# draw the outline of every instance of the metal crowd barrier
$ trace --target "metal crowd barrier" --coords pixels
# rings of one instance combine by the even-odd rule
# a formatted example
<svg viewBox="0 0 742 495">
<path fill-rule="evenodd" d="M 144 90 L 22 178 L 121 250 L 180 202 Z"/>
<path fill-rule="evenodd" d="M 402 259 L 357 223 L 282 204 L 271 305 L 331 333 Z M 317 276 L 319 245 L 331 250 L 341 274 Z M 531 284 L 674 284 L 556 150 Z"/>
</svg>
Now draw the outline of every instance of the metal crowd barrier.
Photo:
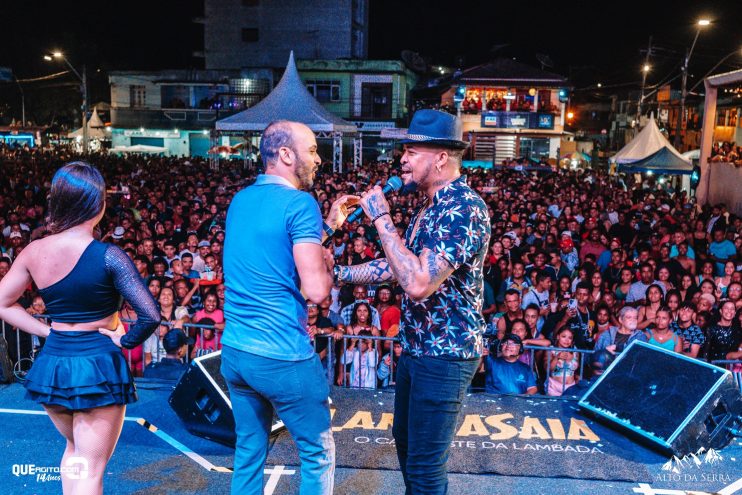
<svg viewBox="0 0 742 495">
<path fill-rule="evenodd" d="M 333 361 L 333 348 L 339 344 L 332 335 L 315 335 L 315 343 L 317 338 L 327 338 L 327 351 L 326 362 L 328 381 L 331 385 L 335 383 L 335 366 L 337 365 L 340 371 L 340 381 L 339 385 L 348 388 L 374 389 L 378 388 L 378 369 L 384 356 L 383 342 L 387 341 L 391 343 L 389 352 L 393 361 L 393 343 L 399 339 L 393 337 L 346 335 L 342 339 L 342 351 L 338 350 Z M 363 365 L 359 349 L 355 348 L 348 355 L 348 340 L 369 340 L 374 342 L 371 351 L 366 352 L 373 352 L 374 359 L 372 365 Z M 389 383 L 394 383 L 396 379 L 396 366 L 392 365 L 388 379 Z M 363 375 L 365 367 L 367 380 L 374 385 L 363 384 Z M 348 365 L 357 372 L 357 380 L 355 380 L 355 371 L 345 371 Z"/>
<path fill-rule="evenodd" d="M 578 374 L 578 371 L 584 373 L 584 359 L 586 354 L 592 354 L 595 350 L 572 348 L 565 348 L 549 346 L 548 347 L 525 345 L 524 349 L 530 352 L 530 363 L 531 371 L 537 374 L 535 355 L 536 351 L 547 351 L 547 357 L 544 384 L 544 393 L 549 396 L 550 384 L 552 354 L 555 352 L 579 353 L 579 363 L 577 369 L 574 369 L 573 376 Z M 562 392 L 556 395 L 561 396 L 565 391 L 567 376 L 566 368 L 561 375 L 562 383 Z"/>
<path fill-rule="evenodd" d="M 343 350 L 341 362 L 341 370 L 343 370 L 342 381 L 341 385 L 350 388 L 377 388 L 378 379 L 377 374 L 379 364 L 380 348 L 379 343 L 385 341 L 392 342 L 390 350 L 393 353 L 393 341 L 398 340 L 393 337 L 346 335 L 343 336 Z M 366 352 L 367 355 L 373 352 L 373 365 L 366 363 L 365 367 L 367 375 L 372 377 L 371 382 L 373 386 L 368 386 L 363 383 L 363 371 L 364 367 L 363 360 L 365 359 L 360 350 L 360 342 L 356 344 L 358 346 L 350 356 L 351 362 L 348 363 L 348 340 L 369 340 L 374 341 L 372 350 Z M 356 353 L 357 351 L 358 363 L 357 369 L 358 375 L 357 385 L 354 385 L 353 368 L 356 362 Z M 351 365 L 351 371 L 346 375 L 347 364 Z"/>
<path fill-rule="evenodd" d="M 389 354 L 393 360 L 394 342 L 400 340 L 395 337 L 347 335 L 342 337 L 342 353 L 338 352 L 336 358 L 342 372 L 340 385 L 349 388 L 378 388 L 379 381 L 377 371 L 385 354 L 380 343 L 387 341 L 391 343 Z M 548 347 L 525 345 L 524 349 L 530 353 L 530 369 L 538 376 L 537 362 L 535 357 L 536 351 L 546 351 L 547 355 L 544 382 L 544 393 L 549 395 L 549 379 L 553 352 L 579 353 L 579 364 L 575 374 L 579 371 L 584 375 L 584 359 L 586 354 L 592 354 L 594 350 L 572 348 Z M 355 381 L 345 369 L 350 364 L 352 369 L 356 361 L 355 352 L 348 355 L 348 342 L 350 340 L 369 340 L 375 342 L 372 350 L 374 354 L 373 366 L 366 365 L 366 376 L 373 376 L 373 386 L 363 386 L 363 366 L 359 354 L 356 369 L 359 379 Z M 23 332 L 16 328 L 11 327 L 15 334 L 15 342 L 16 360 L 13 371 L 17 378 L 22 379 L 32 364 L 41 344 L 40 340 L 37 336 L 29 335 L 30 346 L 25 355 L 21 344 Z M 314 346 L 318 337 L 327 339 L 325 364 L 327 369 L 327 377 L 330 384 L 335 383 L 335 347 L 338 343 L 332 335 L 315 335 Z M 742 371 L 734 371 L 735 366 L 742 366 L 742 360 L 715 360 L 710 363 L 731 370 L 738 386 L 742 391 Z M 214 325 L 207 325 L 195 323 L 183 323 L 182 328 L 188 334 L 188 329 L 195 328 L 199 330 L 198 351 L 204 351 L 204 330 L 209 329 L 213 330 L 217 339 L 219 335 Z M 158 362 L 165 356 L 161 354 L 160 344 L 158 342 L 152 362 Z M 7 341 L 8 324 L 0 319 L 0 327 L 3 338 Z M 396 366 L 393 365 L 388 378 L 390 383 L 396 383 Z M 132 350 L 123 349 L 132 370 Z M 563 392 L 566 385 L 567 375 L 566 370 L 561 374 Z M 190 362 L 191 351 L 197 344 L 189 344 L 186 361 Z M 159 325 L 174 328 L 174 323 L 162 321 Z M 33 315 L 37 318 L 48 323 L 48 317 L 44 315 Z M 137 320 L 121 319 L 122 323 L 133 323 Z M 215 348 L 221 347 L 218 339 Z M 154 332 L 160 332 L 159 326 Z"/>
<path fill-rule="evenodd" d="M 188 336 L 190 332 L 188 330 L 192 328 L 198 329 L 200 338 L 192 345 L 188 343 L 186 357 L 186 362 L 190 364 L 191 358 L 191 353 L 194 347 L 199 351 L 204 351 L 204 330 L 209 329 L 213 330 L 217 341 L 215 346 L 217 351 L 220 347 L 220 339 L 215 325 L 210 325 L 194 323 L 183 323 L 181 326 L 183 331 Z M 152 357 L 152 362 L 158 362 L 165 356 L 162 353 L 159 341 Z M 123 349 L 130 367 L 132 369 L 132 354 L 131 350 Z M 161 321 L 160 325 L 171 329 L 175 327 L 174 322 Z M 120 322 L 129 324 L 137 322 L 136 320 L 124 319 Z M 160 327 L 158 327 L 153 334 L 159 338 Z M 143 371 L 145 366 L 143 361 Z M 197 342 L 199 345 L 195 346 Z"/>
<path fill-rule="evenodd" d="M 333 349 L 335 345 L 335 339 L 333 335 L 329 334 L 330 335 L 315 335 L 312 343 L 316 353 L 317 347 L 317 338 L 322 338 L 326 340 L 327 344 L 325 348 L 327 350 L 327 354 L 325 358 L 321 360 L 323 367 L 326 368 L 328 382 L 332 387 L 334 376 L 334 370 Z"/>
<path fill-rule="evenodd" d="M 21 335 L 25 334 L 15 327 L 16 341 L 16 355 L 18 358 L 15 364 L 16 369 L 14 372 L 18 378 L 22 378 L 28 370 L 23 370 L 23 367 L 31 365 L 40 346 L 40 341 L 38 337 L 34 335 L 29 335 L 31 339 L 31 347 L 28 357 L 22 357 L 23 352 L 21 349 Z M 204 329 L 210 329 L 214 331 L 217 342 L 215 346 L 218 350 L 220 346 L 219 334 L 214 325 L 209 325 L 194 323 L 184 323 L 182 326 L 184 332 L 188 335 L 188 329 L 195 328 L 199 330 L 199 337 L 197 349 L 200 351 L 204 351 Z M 161 347 L 158 342 L 152 362 L 158 362 L 165 356 L 161 352 Z M 132 359 L 132 350 L 126 349 L 122 349 L 127 359 L 130 369 L 134 370 Z M 193 348 L 197 346 L 195 342 L 193 345 L 189 344 L 186 359 L 186 363 L 191 361 L 190 355 Z M 48 317 L 45 315 L 34 315 L 34 317 L 48 324 Z M 6 338 L 6 322 L 0 321 L 3 338 Z M 160 326 L 164 326 L 170 328 L 174 327 L 173 322 L 161 321 Z M 120 321 L 128 324 L 135 323 L 137 320 L 125 319 L 121 318 Z M 159 326 L 154 333 L 160 332 Z M 142 370 L 145 368 L 143 363 Z"/>
<path fill-rule="evenodd" d="M 8 343 L 8 326 L 15 335 L 15 359 L 12 371 L 14 376 L 19 380 L 23 380 L 32 365 L 36 355 L 42 344 L 38 336 L 23 332 L 19 329 L 6 324 L 6 322 L 0 320 L 0 326 L 3 338 Z M 33 315 L 38 319 L 42 320 L 46 323 L 49 323 L 45 315 Z M 25 341 L 23 345 L 21 341 Z"/>
</svg>

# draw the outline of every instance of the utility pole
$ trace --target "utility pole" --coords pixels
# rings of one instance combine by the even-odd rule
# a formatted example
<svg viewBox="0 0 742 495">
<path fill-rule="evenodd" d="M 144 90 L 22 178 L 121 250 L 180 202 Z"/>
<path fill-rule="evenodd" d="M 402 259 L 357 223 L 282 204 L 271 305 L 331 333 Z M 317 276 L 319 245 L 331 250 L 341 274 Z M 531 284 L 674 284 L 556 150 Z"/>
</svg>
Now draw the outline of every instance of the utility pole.
<svg viewBox="0 0 742 495">
<path fill-rule="evenodd" d="M 15 75 L 13 76 L 21 94 L 22 110 L 22 126 L 20 127 L 25 127 L 26 125 L 25 100 L 25 95 L 22 87 L 16 76 Z"/>
<path fill-rule="evenodd" d="M 645 59 L 644 64 L 642 68 L 642 77 L 641 92 L 640 97 L 637 108 L 636 121 L 638 125 L 639 120 L 640 121 L 642 105 L 645 97 L 644 93 L 645 91 L 645 86 L 648 72 L 650 67 L 649 62 L 651 54 L 652 46 L 652 36 L 649 37 L 647 50 L 645 55 Z"/>
<path fill-rule="evenodd" d="M 88 103 L 88 95 L 86 69 L 85 65 L 83 65 L 81 83 L 82 81 L 82 106 L 83 116 L 82 120 L 83 132 L 83 153 L 88 154 L 88 130 L 87 125 Z"/>
<path fill-rule="evenodd" d="M 688 64 L 701 31 L 701 28 L 710 25 L 710 21 L 706 19 L 702 19 L 697 22 L 698 27 L 692 44 L 690 49 L 686 49 L 686 53 L 682 67 L 681 94 L 680 108 L 678 113 L 676 130 L 673 144 L 676 149 L 679 149 L 681 144 L 681 133 L 684 120 L 685 104 L 688 91 L 687 90 Z"/>
<path fill-rule="evenodd" d="M 81 83 L 80 89 L 82 96 L 82 117 L 83 139 L 83 152 L 87 154 L 88 150 L 88 133 L 87 124 L 88 102 L 88 94 L 86 68 L 84 64 L 82 67 L 82 74 L 79 73 L 62 52 L 56 51 L 54 53 L 44 56 L 45 60 L 50 61 L 57 59 L 61 59 L 78 79 Z"/>
</svg>

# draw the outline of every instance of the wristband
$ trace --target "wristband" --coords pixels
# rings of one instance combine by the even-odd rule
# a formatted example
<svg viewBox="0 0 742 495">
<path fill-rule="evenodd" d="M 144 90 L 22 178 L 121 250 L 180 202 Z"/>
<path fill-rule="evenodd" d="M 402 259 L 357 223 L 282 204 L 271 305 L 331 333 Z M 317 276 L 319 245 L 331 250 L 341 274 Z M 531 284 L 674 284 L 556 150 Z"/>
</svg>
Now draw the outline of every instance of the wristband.
<svg viewBox="0 0 742 495">
<path fill-rule="evenodd" d="M 335 231 L 334 229 L 333 229 L 327 224 L 323 221 L 323 222 L 322 226 L 324 231 L 327 236 L 325 240 L 322 244 L 324 248 L 330 247 Z"/>
<path fill-rule="evenodd" d="M 340 267 L 341 266 L 335 265 L 333 267 L 333 281 L 336 285 L 339 282 L 338 277 L 339 277 Z"/>
<path fill-rule="evenodd" d="M 375 224 L 376 221 L 382 217 L 386 215 L 390 215 L 390 213 L 388 212 L 383 212 L 372 219 L 372 224 Z"/>
<path fill-rule="evenodd" d="M 328 237 L 332 237 L 334 235 L 335 231 L 335 230 L 331 228 L 328 224 L 323 221 L 323 229 L 325 233 L 326 233 Z"/>
</svg>

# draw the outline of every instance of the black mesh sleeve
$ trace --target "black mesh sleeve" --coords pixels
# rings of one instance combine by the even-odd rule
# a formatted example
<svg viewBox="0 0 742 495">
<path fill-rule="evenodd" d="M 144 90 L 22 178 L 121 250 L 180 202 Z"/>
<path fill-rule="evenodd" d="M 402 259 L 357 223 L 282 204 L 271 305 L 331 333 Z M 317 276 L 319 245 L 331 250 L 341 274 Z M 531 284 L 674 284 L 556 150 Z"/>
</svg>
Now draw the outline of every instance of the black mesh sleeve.
<svg viewBox="0 0 742 495">
<path fill-rule="evenodd" d="M 105 266 L 108 273 L 112 276 L 115 288 L 133 308 L 137 315 L 137 321 L 130 325 L 128 333 L 121 338 L 122 347 L 130 349 L 142 344 L 154 331 L 159 325 L 161 317 L 158 307 L 150 292 L 144 284 L 133 263 L 126 253 L 116 246 L 109 246 L 105 254 Z"/>
</svg>

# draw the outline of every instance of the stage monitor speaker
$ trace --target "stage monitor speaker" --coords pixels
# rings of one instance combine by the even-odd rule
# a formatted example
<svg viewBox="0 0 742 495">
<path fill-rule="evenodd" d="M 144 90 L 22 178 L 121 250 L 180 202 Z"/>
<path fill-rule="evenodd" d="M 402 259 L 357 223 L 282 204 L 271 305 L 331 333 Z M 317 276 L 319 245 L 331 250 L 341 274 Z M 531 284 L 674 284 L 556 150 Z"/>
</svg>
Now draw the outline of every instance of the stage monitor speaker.
<svg viewBox="0 0 742 495">
<path fill-rule="evenodd" d="M 721 449 L 730 442 L 742 423 L 742 396 L 729 371 L 702 361 L 635 340 L 615 360 L 581 399 L 579 405 L 611 423 L 617 425 L 636 436 L 649 440 L 650 445 L 679 456 L 697 452 L 701 448 Z"/>
<path fill-rule="evenodd" d="M 234 447 L 236 442 L 235 425 L 231 402 L 227 384 L 220 372 L 221 360 L 221 350 L 194 359 L 189 367 L 178 382 L 169 399 L 169 404 L 184 424 L 186 428 L 191 434 Z M 276 434 L 284 428 L 283 424 L 275 415 L 270 434 Z"/>
</svg>

